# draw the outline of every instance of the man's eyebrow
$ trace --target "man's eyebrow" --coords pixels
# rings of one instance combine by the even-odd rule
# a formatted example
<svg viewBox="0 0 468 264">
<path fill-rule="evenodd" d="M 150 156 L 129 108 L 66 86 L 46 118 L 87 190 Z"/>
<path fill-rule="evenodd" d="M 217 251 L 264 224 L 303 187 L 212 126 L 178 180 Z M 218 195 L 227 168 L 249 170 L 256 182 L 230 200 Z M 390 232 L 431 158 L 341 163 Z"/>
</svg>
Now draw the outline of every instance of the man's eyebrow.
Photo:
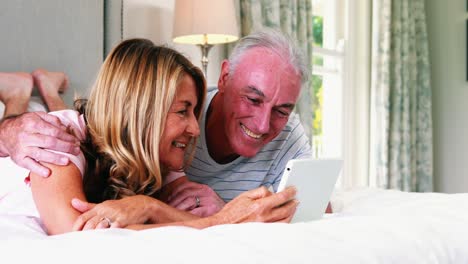
<svg viewBox="0 0 468 264">
<path fill-rule="evenodd" d="M 275 106 L 276 109 L 281 108 L 287 108 L 292 110 L 295 106 L 295 104 L 290 103 L 287 103 L 283 104 Z"/>
<path fill-rule="evenodd" d="M 253 86 L 249 86 L 251 85 L 247 86 L 246 90 L 249 90 L 246 92 L 252 92 L 258 95 L 258 96 L 265 97 L 264 93 L 260 90 Z"/>
</svg>

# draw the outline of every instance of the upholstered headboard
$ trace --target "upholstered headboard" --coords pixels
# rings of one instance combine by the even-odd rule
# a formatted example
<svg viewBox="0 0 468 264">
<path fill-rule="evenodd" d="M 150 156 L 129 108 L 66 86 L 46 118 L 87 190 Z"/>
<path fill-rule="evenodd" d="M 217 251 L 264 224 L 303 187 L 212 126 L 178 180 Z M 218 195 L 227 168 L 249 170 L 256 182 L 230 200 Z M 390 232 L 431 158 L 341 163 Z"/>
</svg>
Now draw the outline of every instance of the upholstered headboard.
<svg viewBox="0 0 468 264">
<path fill-rule="evenodd" d="M 63 71 L 67 73 L 70 79 L 70 88 L 63 96 L 67 104 L 71 106 L 75 95 L 86 96 L 105 55 L 113 45 L 121 39 L 121 0 L 43 0 L 39 1 L 33 0 L 1 0 L 0 5 L 0 35 L 2 40 L 0 46 L 0 71 L 23 71 L 30 72 L 39 67 L 54 71 Z"/>
</svg>

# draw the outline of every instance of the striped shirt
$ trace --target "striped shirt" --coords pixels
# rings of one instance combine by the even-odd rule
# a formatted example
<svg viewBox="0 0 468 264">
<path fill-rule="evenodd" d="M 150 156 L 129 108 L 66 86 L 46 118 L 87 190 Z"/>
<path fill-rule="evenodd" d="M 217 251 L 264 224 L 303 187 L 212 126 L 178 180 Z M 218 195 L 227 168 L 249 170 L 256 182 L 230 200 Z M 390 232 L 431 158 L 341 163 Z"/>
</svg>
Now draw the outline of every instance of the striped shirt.
<svg viewBox="0 0 468 264">
<path fill-rule="evenodd" d="M 250 158 L 241 156 L 229 163 L 225 164 L 220 164 L 213 160 L 209 154 L 206 142 L 205 133 L 206 111 L 217 91 L 216 89 L 207 93 L 207 101 L 200 122 L 200 136 L 198 140 L 193 160 L 190 166 L 186 169 L 186 173 L 189 179 L 196 182 L 208 185 L 216 191 L 221 198 L 228 202 L 243 192 L 262 186 L 268 187 L 272 186 L 275 192 L 280 180 L 287 162 L 291 159 L 307 158 L 312 156 L 310 144 L 297 114 L 292 113 L 286 125 L 277 137 L 267 144 L 258 152 L 256 156 Z"/>
</svg>

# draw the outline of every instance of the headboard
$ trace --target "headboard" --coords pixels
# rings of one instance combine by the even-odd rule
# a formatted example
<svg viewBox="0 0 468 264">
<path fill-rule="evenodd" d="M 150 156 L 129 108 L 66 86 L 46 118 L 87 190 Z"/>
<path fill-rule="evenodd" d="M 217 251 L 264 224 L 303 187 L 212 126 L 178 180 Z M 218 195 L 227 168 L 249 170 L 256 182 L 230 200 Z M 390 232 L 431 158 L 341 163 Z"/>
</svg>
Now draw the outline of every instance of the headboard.
<svg viewBox="0 0 468 264">
<path fill-rule="evenodd" d="M 70 87 L 63 97 L 68 106 L 72 106 L 74 96 L 86 96 L 104 57 L 111 47 L 122 38 L 121 31 L 121 0 L 40 0 L 2 0 L 0 4 L 0 35 L 2 39 L 0 53 L 0 71 L 23 71 L 30 72 L 39 67 L 54 71 L 64 71 L 70 77 Z"/>
</svg>

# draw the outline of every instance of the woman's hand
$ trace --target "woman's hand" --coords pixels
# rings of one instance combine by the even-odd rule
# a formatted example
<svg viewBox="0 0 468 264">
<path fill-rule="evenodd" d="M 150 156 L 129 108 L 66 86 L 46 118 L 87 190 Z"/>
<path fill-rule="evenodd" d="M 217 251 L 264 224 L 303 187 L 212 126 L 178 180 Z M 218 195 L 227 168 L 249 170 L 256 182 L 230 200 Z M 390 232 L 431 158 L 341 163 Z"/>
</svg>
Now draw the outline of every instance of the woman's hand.
<svg viewBox="0 0 468 264">
<path fill-rule="evenodd" d="M 297 190 L 293 187 L 287 187 L 284 191 L 277 193 L 272 193 L 264 187 L 261 187 L 256 189 L 243 193 L 227 204 L 224 207 L 215 217 L 223 223 L 228 223 L 263 222 L 284 222 L 289 223 L 291 220 L 296 210 L 298 203 L 294 198 Z"/>
<path fill-rule="evenodd" d="M 74 208 L 82 213 L 77 219 L 73 225 L 73 231 L 103 228 L 119 227 L 122 228 L 132 224 L 143 224 L 151 221 L 154 213 L 152 209 L 154 204 L 160 202 L 152 197 L 141 195 L 136 195 L 118 200 L 108 200 L 98 204 L 89 203 L 78 199 L 73 199 L 71 203 Z"/>
<path fill-rule="evenodd" d="M 160 198 L 169 205 L 180 210 L 187 211 L 195 215 L 202 217 L 210 216 L 218 212 L 224 207 L 225 203 L 212 188 L 206 185 L 193 182 L 188 180 L 188 178 L 184 176 L 164 186 L 161 193 Z"/>
</svg>

